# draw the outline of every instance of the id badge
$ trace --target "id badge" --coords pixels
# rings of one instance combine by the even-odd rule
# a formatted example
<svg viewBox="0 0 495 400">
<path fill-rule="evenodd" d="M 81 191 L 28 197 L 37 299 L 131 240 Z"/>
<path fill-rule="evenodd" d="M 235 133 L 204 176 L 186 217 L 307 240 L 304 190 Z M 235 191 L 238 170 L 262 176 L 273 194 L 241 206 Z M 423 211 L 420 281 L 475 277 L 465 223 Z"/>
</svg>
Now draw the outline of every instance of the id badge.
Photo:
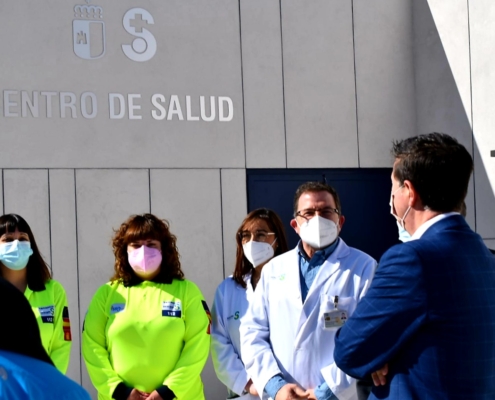
<svg viewBox="0 0 495 400">
<path fill-rule="evenodd" d="M 336 309 L 333 310 L 325 313 L 324 314 L 324 329 L 338 328 L 344 325 L 347 320 L 347 312 L 342 310 Z"/>
</svg>

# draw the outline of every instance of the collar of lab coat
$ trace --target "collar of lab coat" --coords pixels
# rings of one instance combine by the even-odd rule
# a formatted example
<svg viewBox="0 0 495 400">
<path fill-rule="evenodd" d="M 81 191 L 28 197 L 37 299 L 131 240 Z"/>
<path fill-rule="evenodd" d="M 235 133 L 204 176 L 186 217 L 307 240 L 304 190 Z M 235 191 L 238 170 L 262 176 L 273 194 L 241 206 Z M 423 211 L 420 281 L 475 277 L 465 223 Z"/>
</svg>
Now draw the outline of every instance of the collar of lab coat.
<svg viewBox="0 0 495 400">
<path fill-rule="evenodd" d="M 341 264 L 340 259 L 348 256 L 350 251 L 345 242 L 341 239 L 335 251 L 328 257 L 320 268 L 309 290 L 304 304 L 302 304 L 301 296 L 298 251 L 297 247 L 291 251 L 291 259 L 287 269 L 288 271 L 288 278 L 291 279 L 291 285 L 293 288 L 293 293 L 298 293 L 297 300 L 297 309 L 301 311 L 298 332 L 302 327 L 313 312 L 318 312 L 319 306 L 321 289 L 328 281 L 330 276 L 338 270 Z"/>
</svg>

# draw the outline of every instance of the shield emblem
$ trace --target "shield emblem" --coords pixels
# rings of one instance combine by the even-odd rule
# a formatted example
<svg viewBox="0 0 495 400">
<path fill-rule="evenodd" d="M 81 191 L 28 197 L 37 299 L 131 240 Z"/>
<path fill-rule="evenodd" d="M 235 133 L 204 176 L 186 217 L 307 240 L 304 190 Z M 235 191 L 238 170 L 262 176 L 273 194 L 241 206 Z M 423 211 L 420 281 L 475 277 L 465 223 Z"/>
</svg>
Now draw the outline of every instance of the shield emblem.
<svg viewBox="0 0 495 400">
<path fill-rule="evenodd" d="M 105 53 L 105 24 L 103 21 L 91 20 L 73 20 L 73 43 L 74 53 L 80 58 L 89 60 L 101 58 Z"/>
</svg>

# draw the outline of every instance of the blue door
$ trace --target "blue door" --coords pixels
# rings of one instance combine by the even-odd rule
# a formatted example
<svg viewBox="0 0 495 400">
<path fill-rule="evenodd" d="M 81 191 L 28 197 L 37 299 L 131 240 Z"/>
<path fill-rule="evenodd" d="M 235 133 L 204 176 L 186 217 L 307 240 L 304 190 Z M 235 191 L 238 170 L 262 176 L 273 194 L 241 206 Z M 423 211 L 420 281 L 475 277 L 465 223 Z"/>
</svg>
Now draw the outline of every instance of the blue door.
<svg viewBox="0 0 495 400">
<path fill-rule="evenodd" d="M 334 187 L 339 194 L 342 206 L 342 212 L 346 219 L 340 236 L 350 246 L 362 250 L 378 260 L 385 251 L 391 246 L 398 243 L 398 233 L 395 219 L 390 215 L 391 169 L 385 168 L 375 169 L 247 169 L 248 207 L 249 211 L 261 207 L 266 207 L 272 209 L 279 214 L 283 221 L 287 232 L 290 248 L 295 246 L 300 238 L 289 224 L 293 216 L 293 203 L 295 191 L 300 184 L 309 181 L 321 181 L 324 175 L 328 184 Z"/>
</svg>

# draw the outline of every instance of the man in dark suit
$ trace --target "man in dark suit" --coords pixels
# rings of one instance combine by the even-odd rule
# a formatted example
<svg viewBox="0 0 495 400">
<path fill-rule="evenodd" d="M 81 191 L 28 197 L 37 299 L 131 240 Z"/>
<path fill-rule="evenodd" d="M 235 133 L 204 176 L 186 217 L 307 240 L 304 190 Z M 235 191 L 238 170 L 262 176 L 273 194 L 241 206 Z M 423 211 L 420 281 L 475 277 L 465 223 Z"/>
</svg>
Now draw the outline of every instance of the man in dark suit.
<svg viewBox="0 0 495 400">
<path fill-rule="evenodd" d="M 412 237 L 410 241 L 394 246 L 384 254 L 366 296 L 361 300 L 352 316 L 337 334 L 334 358 L 339 368 L 351 376 L 364 379 L 372 376 L 375 384 L 369 399 L 387 399 L 482 400 L 495 399 L 495 259 L 479 235 L 472 231 L 458 211 L 466 195 L 473 164 L 471 156 L 464 147 L 448 135 L 434 133 L 415 137 L 394 143 L 393 154 L 395 158 L 392 175 L 391 212 Z"/>
</svg>

